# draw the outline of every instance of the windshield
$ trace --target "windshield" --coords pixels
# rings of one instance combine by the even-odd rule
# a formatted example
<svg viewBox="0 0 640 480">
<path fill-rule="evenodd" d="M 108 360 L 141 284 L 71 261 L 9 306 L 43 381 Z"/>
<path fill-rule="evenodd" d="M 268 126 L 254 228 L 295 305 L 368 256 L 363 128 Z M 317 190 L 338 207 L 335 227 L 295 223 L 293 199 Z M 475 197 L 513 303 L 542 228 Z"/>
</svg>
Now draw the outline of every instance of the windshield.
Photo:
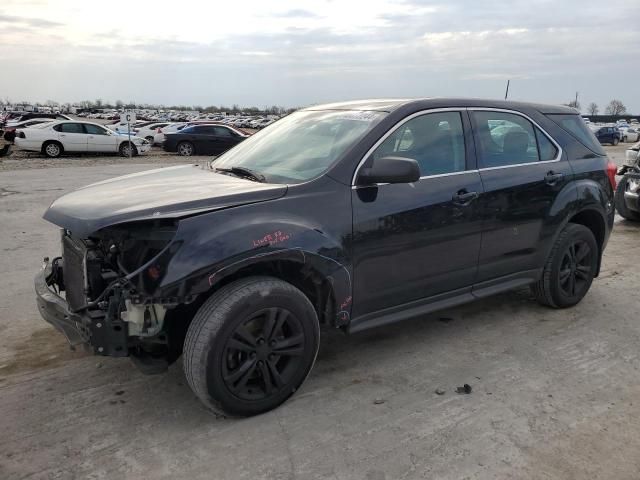
<svg viewBox="0 0 640 480">
<path fill-rule="evenodd" d="M 213 161 L 212 168 L 225 168 L 242 167 L 265 177 L 268 183 L 301 183 L 317 177 L 326 171 L 345 151 L 359 140 L 385 116 L 385 112 L 363 111 L 300 111 L 287 116 L 247 139 Z"/>
</svg>

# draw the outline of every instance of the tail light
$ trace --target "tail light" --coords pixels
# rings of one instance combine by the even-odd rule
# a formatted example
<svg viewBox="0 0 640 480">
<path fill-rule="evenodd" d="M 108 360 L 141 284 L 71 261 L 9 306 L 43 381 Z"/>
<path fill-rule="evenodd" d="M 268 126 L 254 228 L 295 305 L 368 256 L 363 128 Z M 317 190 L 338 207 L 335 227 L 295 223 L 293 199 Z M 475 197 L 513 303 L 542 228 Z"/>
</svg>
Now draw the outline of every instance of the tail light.
<svg viewBox="0 0 640 480">
<path fill-rule="evenodd" d="M 611 185 L 614 191 L 616 190 L 617 185 L 616 181 L 617 165 L 610 160 L 608 160 L 606 171 L 608 177 Z"/>
</svg>

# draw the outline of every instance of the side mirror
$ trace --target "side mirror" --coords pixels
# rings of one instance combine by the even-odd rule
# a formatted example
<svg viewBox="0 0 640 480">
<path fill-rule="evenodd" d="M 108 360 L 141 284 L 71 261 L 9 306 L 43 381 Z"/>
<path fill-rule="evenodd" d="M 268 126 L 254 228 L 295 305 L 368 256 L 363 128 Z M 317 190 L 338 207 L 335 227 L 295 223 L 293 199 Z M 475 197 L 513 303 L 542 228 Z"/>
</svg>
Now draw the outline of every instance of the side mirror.
<svg viewBox="0 0 640 480">
<path fill-rule="evenodd" d="M 373 160 L 373 166 L 360 169 L 357 181 L 358 185 L 369 185 L 379 183 L 411 183 L 420 180 L 420 169 L 416 160 L 404 157 L 395 157 L 389 156 Z"/>
</svg>

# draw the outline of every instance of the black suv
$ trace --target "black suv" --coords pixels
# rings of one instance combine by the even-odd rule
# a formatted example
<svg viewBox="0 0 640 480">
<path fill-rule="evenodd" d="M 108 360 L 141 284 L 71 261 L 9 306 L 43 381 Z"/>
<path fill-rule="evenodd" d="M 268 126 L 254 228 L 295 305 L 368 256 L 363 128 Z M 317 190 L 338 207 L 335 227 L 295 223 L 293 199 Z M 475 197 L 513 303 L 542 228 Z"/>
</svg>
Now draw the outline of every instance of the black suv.
<svg viewBox="0 0 640 480">
<path fill-rule="evenodd" d="M 129 356 L 146 372 L 160 371 L 183 353 L 186 378 L 197 396 L 211 409 L 233 415 L 252 415 L 272 409 L 292 395 L 307 377 L 318 353 L 321 324 L 353 333 L 530 284 L 538 301 L 553 308 L 571 307 L 582 299 L 597 274 L 614 219 L 613 195 L 616 169 L 575 110 L 564 107 L 466 99 L 364 101 L 317 106 L 293 113 L 242 142 L 208 165 L 165 168 L 101 182 L 60 197 L 43 216 L 61 228 L 62 256 L 52 260 L 36 278 L 37 300 L 41 314 L 73 343 L 86 343 L 98 355 Z"/>
</svg>

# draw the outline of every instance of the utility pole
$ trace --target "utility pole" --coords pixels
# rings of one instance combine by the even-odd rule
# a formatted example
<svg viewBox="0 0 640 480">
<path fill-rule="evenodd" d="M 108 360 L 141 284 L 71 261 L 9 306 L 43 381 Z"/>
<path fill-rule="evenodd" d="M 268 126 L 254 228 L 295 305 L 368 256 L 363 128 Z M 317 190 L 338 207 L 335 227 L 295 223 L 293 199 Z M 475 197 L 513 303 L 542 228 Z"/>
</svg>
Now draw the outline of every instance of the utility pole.
<svg viewBox="0 0 640 480">
<path fill-rule="evenodd" d="M 506 88 L 505 95 L 504 99 L 507 100 L 509 91 L 510 81 L 509 79 L 507 82 Z"/>
</svg>

